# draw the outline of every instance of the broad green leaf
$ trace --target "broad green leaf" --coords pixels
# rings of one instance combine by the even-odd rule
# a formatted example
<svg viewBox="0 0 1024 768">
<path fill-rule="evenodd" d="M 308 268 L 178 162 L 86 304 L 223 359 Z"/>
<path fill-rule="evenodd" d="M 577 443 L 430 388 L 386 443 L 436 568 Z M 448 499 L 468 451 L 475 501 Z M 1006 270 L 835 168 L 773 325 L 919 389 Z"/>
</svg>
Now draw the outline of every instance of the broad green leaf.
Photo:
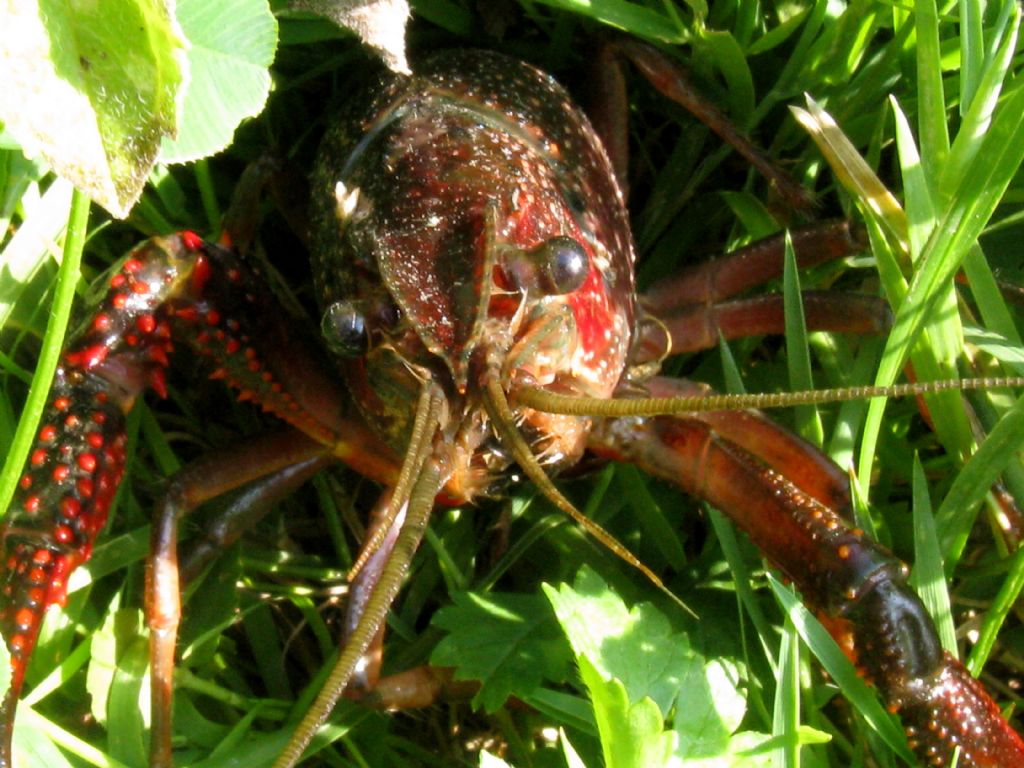
<svg viewBox="0 0 1024 768">
<path fill-rule="evenodd" d="M 657 768 L 674 764 L 675 734 L 664 729 L 662 713 L 654 702 L 646 697 L 632 704 L 624 686 L 618 679 L 606 679 L 584 654 L 578 658 L 581 676 L 591 695 L 607 768 Z"/>
<path fill-rule="evenodd" d="M 483 683 L 473 702 L 491 713 L 500 708 L 510 696 L 528 697 L 544 680 L 558 682 L 567 678 L 569 661 L 559 629 L 545 602 L 537 596 L 462 593 L 453 596 L 454 604 L 443 608 L 435 615 L 434 624 L 450 632 L 435 649 L 431 657 L 431 664 L 457 667 L 456 678 L 461 680 L 476 679 Z"/>
<path fill-rule="evenodd" d="M 665 617 L 647 602 L 630 608 L 590 568 L 582 568 L 573 585 L 562 585 L 558 590 L 546 585 L 544 589 L 570 641 L 576 656 L 587 656 L 602 675 L 619 679 L 625 686 L 630 702 L 650 696 L 662 712 L 669 711 L 681 683 L 681 675 L 688 673 L 687 658 L 694 655 L 685 636 L 672 631 Z"/>
<path fill-rule="evenodd" d="M 29 0 L 0 4 L 0 71 L 4 71 L 4 86 L 0 91 L 0 117 L 29 155 L 40 155 L 59 173 L 116 216 L 125 217 L 140 193 L 157 155 L 161 139 L 176 132 L 176 99 L 183 80 L 184 44 L 166 5 L 159 0 L 106 0 L 102 3 L 67 3 L 56 0 Z"/>
<path fill-rule="evenodd" d="M 212 155 L 228 146 L 240 122 L 261 112 L 270 90 L 270 74 L 268 69 L 274 58 L 277 42 L 277 24 L 265 0 L 233 0 L 221 3 L 212 3 L 205 0 L 177 0 L 177 18 L 190 44 L 188 54 L 190 78 L 182 98 L 177 138 L 165 137 L 160 149 L 160 161 L 168 163 L 184 162 Z"/>
<path fill-rule="evenodd" d="M 629 764 L 639 756 L 639 745 L 606 744 L 604 717 L 634 718 L 632 733 L 646 732 L 654 741 L 654 753 L 644 754 L 644 759 L 657 760 L 665 743 L 660 719 L 655 728 L 654 713 L 672 713 L 675 765 L 754 765 L 739 754 L 769 738 L 763 734 L 735 733 L 746 713 L 746 701 L 740 692 L 737 668 L 723 660 L 708 661 L 691 649 L 685 635 L 671 631 L 666 618 L 648 603 L 630 608 L 589 568 L 583 567 L 572 586 L 544 587 L 582 668 L 591 668 L 595 677 L 583 676 L 593 699 L 594 712 L 609 766 L 614 758 Z"/>
<path fill-rule="evenodd" d="M 702 657 L 695 655 L 685 659 L 676 707 L 674 727 L 679 737 L 679 753 L 686 758 L 709 758 L 728 753 L 732 734 L 739 728 L 746 711 L 746 703 L 738 688 L 738 676 L 735 667 L 718 660 L 705 663 Z"/>
</svg>

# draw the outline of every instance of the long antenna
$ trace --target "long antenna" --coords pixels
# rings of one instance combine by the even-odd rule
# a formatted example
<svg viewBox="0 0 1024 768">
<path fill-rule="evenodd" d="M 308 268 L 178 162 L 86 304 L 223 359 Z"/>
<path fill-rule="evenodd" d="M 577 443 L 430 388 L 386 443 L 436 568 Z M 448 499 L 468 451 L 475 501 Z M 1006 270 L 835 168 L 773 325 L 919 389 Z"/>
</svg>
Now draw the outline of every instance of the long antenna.
<svg viewBox="0 0 1024 768">
<path fill-rule="evenodd" d="M 651 416 L 754 408 L 765 409 L 875 398 L 925 395 L 941 392 L 1024 387 L 1024 377 L 984 377 L 958 380 L 944 380 L 898 384 L 887 386 L 858 386 L 776 393 L 726 394 L 678 397 L 601 399 L 559 394 L 534 385 L 518 385 L 512 390 L 510 399 L 513 404 L 553 414 L 604 417 Z"/>
</svg>

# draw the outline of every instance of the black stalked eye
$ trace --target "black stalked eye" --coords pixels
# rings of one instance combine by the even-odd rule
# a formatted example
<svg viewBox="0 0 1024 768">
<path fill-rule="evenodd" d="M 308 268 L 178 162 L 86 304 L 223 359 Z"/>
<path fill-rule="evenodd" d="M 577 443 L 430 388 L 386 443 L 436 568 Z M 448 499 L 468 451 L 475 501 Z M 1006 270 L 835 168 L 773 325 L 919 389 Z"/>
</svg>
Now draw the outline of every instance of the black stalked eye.
<svg viewBox="0 0 1024 768">
<path fill-rule="evenodd" d="M 535 261 L 545 294 L 550 295 L 561 295 L 573 292 L 582 286 L 589 272 L 589 261 L 586 252 L 580 243 L 569 237 L 560 236 L 549 239 L 529 253 L 531 258 Z"/>
<path fill-rule="evenodd" d="M 323 316 L 321 323 L 322 334 L 329 349 L 340 356 L 353 357 L 365 354 L 368 349 L 369 335 L 364 314 L 354 301 L 338 301 L 329 306 Z"/>
<path fill-rule="evenodd" d="M 514 251 L 505 259 L 505 268 L 513 281 L 519 288 L 529 291 L 536 291 L 543 295 L 564 295 L 579 289 L 584 283 L 589 272 L 589 259 L 582 245 L 574 239 L 562 235 L 549 239 L 529 251 Z"/>
</svg>

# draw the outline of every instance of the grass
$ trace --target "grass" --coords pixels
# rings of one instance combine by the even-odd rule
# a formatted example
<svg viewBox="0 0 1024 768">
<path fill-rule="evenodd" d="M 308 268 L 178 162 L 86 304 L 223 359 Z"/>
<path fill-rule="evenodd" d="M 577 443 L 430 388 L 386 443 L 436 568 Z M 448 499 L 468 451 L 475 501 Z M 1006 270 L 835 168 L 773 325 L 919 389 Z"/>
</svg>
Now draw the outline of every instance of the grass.
<svg viewBox="0 0 1024 768">
<path fill-rule="evenodd" d="M 898 322 L 885 339 L 793 332 L 787 340 L 756 338 L 666 364 L 667 372 L 753 392 L 802 386 L 807 367 L 789 363 L 809 351 L 810 374 L 818 387 L 894 380 L 910 362 L 918 378 L 1021 368 L 1020 306 L 1007 303 L 996 279 L 1022 286 L 1021 58 L 1010 38 L 1014 6 L 796 2 L 771 7 L 747 1 L 702 3 L 510 3 L 507 27 L 496 15 L 485 28 L 472 3 L 420 0 L 410 32 L 411 51 L 463 45 L 492 47 L 529 59 L 582 94 L 591 36 L 611 26 L 660 40 L 692 69 L 694 78 L 817 194 L 820 216 L 839 215 L 866 222 L 872 253 L 800 275 L 800 286 L 880 293 L 892 303 Z M 715 513 L 629 467 L 610 467 L 564 483 L 565 492 L 658 572 L 701 619 L 695 621 L 588 539 L 526 486 L 478 507 L 439 511 L 390 623 L 386 665 L 399 671 L 436 656 L 479 668 L 531 651 L 534 665 L 492 668 L 477 711 L 466 701 L 391 716 L 342 703 L 310 765 L 474 765 L 485 747 L 514 766 L 566 765 L 559 728 L 585 765 L 653 764 L 666 740 L 691 738 L 677 724 L 699 705 L 678 696 L 696 679 L 730 681 L 711 698 L 729 702 L 715 748 L 722 764 L 759 764 L 734 752 L 768 734 L 786 766 L 900 765 L 901 745 L 877 703 L 837 661 L 827 677 L 797 637 L 828 659 L 830 650 L 810 621 L 767 576 L 758 554 Z M 1023 499 L 1020 408 L 1008 392 L 971 396 L 929 397 L 927 422 L 913 401 L 826 407 L 811 415 L 777 414 L 856 472 L 859 524 L 910 563 L 944 634 L 1003 703 L 1017 703 L 1024 643 L 1015 607 L 1024 561 L 1002 529 L 1003 511 L 992 483 Z M 345 569 L 358 545 L 359 519 L 377 490 L 340 468 L 322 474 L 187 590 L 175 716 L 181 765 L 267 765 L 309 699 L 336 643 Z M 199 454 L 223 450 L 268 426 L 262 417 L 189 370 L 187 359 L 166 402 L 151 401 L 132 412 L 130 468 L 110 527 L 76 581 L 65 612 L 50 617 L 37 651 L 20 719 L 40 765 L 143 765 L 145 639 L 140 598 L 150 510 L 163 478 Z M 324 25 L 284 15 L 272 98 L 263 116 L 240 129 L 230 150 L 214 159 L 159 173 L 127 222 L 110 222 L 94 209 L 78 296 L 134 242 L 153 232 L 186 227 L 210 233 L 244 165 L 272 146 L 307 168 L 328 117 L 323 104 L 340 102 L 365 75 L 368 59 Z M 630 73 L 631 204 L 642 286 L 706 255 L 772 232 L 787 222 L 762 182 L 701 127 Z M 54 268 L 46 261 L 12 287 L 19 301 L 3 311 L 0 444 L 7 452 L 39 353 Z M 298 245 L 269 204 L 261 243 L 282 289 L 311 315 L 309 276 Z M 830 112 L 871 172 L 838 150 L 833 167 L 788 111 L 806 92 Z M 38 170 L 6 149 L 7 189 L 24 197 L 9 215 L 17 228 L 47 216 Z M 642 684 L 630 678 L 647 644 L 688 650 L 665 660 L 666 673 Z M 550 616 L 553 602 L 563 620 L 574 611 L 594 618 L 567 638 Z M 630 736 L 602 732 L 602 712 L 620 722 L 646 717 Z M 640 650 L 600 624 L 597 615 L 634 629 Z M 664 727 L 640 700 L 646 694 L 673 720 Z M 622 641 L 625 672 L 600 651 Z M 622 681 L 624 693 L 590 673 L 594 666 Z M 509 690 L 531 707 L 498 706 Z M 872 174 L 896 196 L 881 202 Z M 5 279 L 20 269 L 5 249 Z"/>
</svg>

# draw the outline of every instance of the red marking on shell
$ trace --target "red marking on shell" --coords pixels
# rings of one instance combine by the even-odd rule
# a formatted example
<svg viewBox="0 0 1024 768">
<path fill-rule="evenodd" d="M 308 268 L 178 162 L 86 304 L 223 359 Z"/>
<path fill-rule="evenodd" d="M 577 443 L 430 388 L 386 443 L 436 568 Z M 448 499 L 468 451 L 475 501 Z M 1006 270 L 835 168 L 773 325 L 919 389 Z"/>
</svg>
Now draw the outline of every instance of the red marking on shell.
<svg viewBox="0 0 1024 768">
<path fill-rule="evenodd" d="M 193 251 L 200 250 L 203 246 L 203 240 L 195 231 L 185 230 L 180 233 L 182 242 L 187 249 Z"/>
<path fill-rule="evenodd" d="M 92 324 L 93 330 L 100 332 L 105 332 L 110 329 L 112 322 L 110 316 L 104 313 L 100 313 L 95 316 Z"/>
<path fill-rule="evenodd" d="M 175 312 L 176 317 L 186 322 L 192 323 L 196 322 L 198 315 L 198 310 L 193 306 L 178 308 Z"/>
<path fill-rule="evenodd" d="M 166 376 L 163 368 L 155 368 L 150 371 L 149 376 L 149 382 L 150 386 L 162 400 L 168 396 L 166 381 Z"/>
<path fill-rule="evenodd" d="M 140 315 L 136 320 L 136 327 L 143 333 L 148 334 L 153 332 L 156 328 L 157 323 L 155 317 L 150 314 Z"/>
<path fill-rule="evenodd" d="M 29 513 L 36 513 L 39 509 L 41 505 L 41 498 L 37 495 L 33 494 L 25 498 L 22 506 L 25 511 Z"/>
<path fill-rule="evenodd" d="M 92 478 L 85 477 L 77 480 L 76 487 L 79 497 L 87 499 L 91 499 L 94 491 L 94 484 Z"/>
<path fill-rule="evenodd" d="M 51 425 L 46 425 L 40 429 L 39 440 L 47 443 L 52 442 L 56 437 L 57 431 L 55 426 Z"/>
<path fill-rule="evenodd" d="M 161 346 L 154 346 L 149 348 L 149 355 L 150 359 L 162 366 L 169 366 L 169 359 L 165 347 Z"/>
<path fill-rule="evenodd" d="M 220 313 L 215 310 L 210 309 L 205 313 L 204 320 L 208 326 L 216 326 L 220 324 L 221 318 Z"/>
<path fill-rule="evenodd" d="M 37 584 L 43 584 L 46 580 L 46 571 L 40 567 L 34 567 L 29 572 L 27 578 L 30 583 Z"/>
<path fill-rule="evenodd" d="M 102 404 L 107 402 L 109 398 L 107 392 L 100 391 L 95 394 L 95 402 Z"/>
<path fill-rule="evenodd" d="M 32 557 L 33 562 L 42 565 L 49 563 L 52 557 L 52 553 L 48 550 L 44 548 L 40 548 L 35 551 Z"/>
<path fill-rule="evenodd" d="M 16 634 L 10 640 L 11 651 L 16 654 L 23 652 L 27 644 L 26 638 L 20 634 Z"/>
<path fill-rule="evenodd" d="M 15 614 L 15 623 L 24 630 L 26 630 L 30 628 L 34 622 L 34 614 L 29 608 L 22 608 Z"/>
<path fill-rule="evenodd" d="M 102 447 L 104 443 L 104 439 L 102 434 L 98 432 L 90 432 L 84 436 L 88 445 L 94 449 L 98 449 Z"/>
<path fill-rule="evenodd" d="M 130 274 L 137 272 L 143 267 L 143 263 L 139 259 L 131 258 L 126 260 L 123 266 L 123 271 Z"/>
<path fill-rule="evenodd" d="M 78 517 L 81 512 L 81 504 L 78 499 L 72 496 L 66 496 L 60 503 L 60 508 L 62 516 L 68 519 L 73 519 Z"/>
<path fill-rule="evenodd" d="M 97 344 L 77 351 L 66 353 L 65 360 L 68 365 L 72 367 L 83 367 L 87 369 L 96 366 L 104 361 L 109 351 L 108 347 L 104 344 Z"/>
<path fill-rule="evenodd" d="M 196 260 L 192 273 L 191 280 L 191 289 L 197 295 L 201 295 L 212 274 L 212 268 L 208 260 L 204 255 L 200 255 Z"/>
<path fill-rule="evenodd" d="M 130 346 L 137 346 L 139 342 L 139 338 L 137 334 L 131 333 L 125 334 L 124 341 Z"/>
<path fill-rule="evenodd" d="M 61 396 L 54 399 L 53 406 L 56 410 L 61 411 L 67 410 L 70 406 L 70 399 L 65 396 Z"/>
<path fill-rule="evenodd" d="M 249 361 L 248 366 L 247 366 L 250 371 L 255 373 L 260 370 L 261 366 L 260 362 L 256 359 Z"/>
<path fill-rule="evenodd" d="M 97 462 L 95 454 L 89 453 L 82 453 L 77 457 L 76 462 L 81 469 L 88 472 L 92 472 L 95 470 Z"/>
<path fill-rule="evenodd" d="M 82 555 L 73 561 L 66 555 L 58 555 L 54 561 L 51 580 L 48 586 L 47 603 L 65 606 L 67 595 L 67 577 L 71 570 L 86 559 L 91 553 L 91 545 L 82 547 Z"/>
<path fill-rule="evenodd" d="M 39 448 L 34 450 L 30 458 L 31 464 L 35 466 L 40 466 L 45 463 L 48 455 L 47 451 L 43 448 Z M 44 439 L 41 433 L 40 438 Z M 53 439 L 52 437 L 48 439 Z"/>
<path fill-rule="evenodd" d="M 27 490 L 32 487 L 33 480 L 31 476 L 26 474 L 20 478 L 19 483 L 19 487 L 23 490 Z"/>
<path fill-rule="evenodd" d="M 71 542 L 74 534 L 71 528 L 65 525 L 57 525 L 54 530 L 54 539 L 60 543 L 66 544 Z"/>
<path fill-rule="evenodd" d="M 69 476 L 70 468 L 66 465 L 62 464 L 57 466 L 53 469 L 52 478 L 54 482 L 63 482 Z"/>
<path fill-rule="evenodd" d="M 64 422 L 65 427 L 70 430 L 73 430 L 80 426 L 81 422 L 79 418 L 76 414 L 69 414 L 66 418 Z"/>
<path fill-rule="evenodd" d="M 124 274 L 118 273 L 111 278 L 110 285 L 113 288 L 119 288 L 123 286 L 126 282 L 127 278 Z"/>
<path fill-rule="evenodd" d="M 230 355 L 237 353 L 240 348 L 240 343 L 237 339 L 233 338 L 229 338 L 226 340 L 225 349 L 226 353 Z"/>
</svg>

